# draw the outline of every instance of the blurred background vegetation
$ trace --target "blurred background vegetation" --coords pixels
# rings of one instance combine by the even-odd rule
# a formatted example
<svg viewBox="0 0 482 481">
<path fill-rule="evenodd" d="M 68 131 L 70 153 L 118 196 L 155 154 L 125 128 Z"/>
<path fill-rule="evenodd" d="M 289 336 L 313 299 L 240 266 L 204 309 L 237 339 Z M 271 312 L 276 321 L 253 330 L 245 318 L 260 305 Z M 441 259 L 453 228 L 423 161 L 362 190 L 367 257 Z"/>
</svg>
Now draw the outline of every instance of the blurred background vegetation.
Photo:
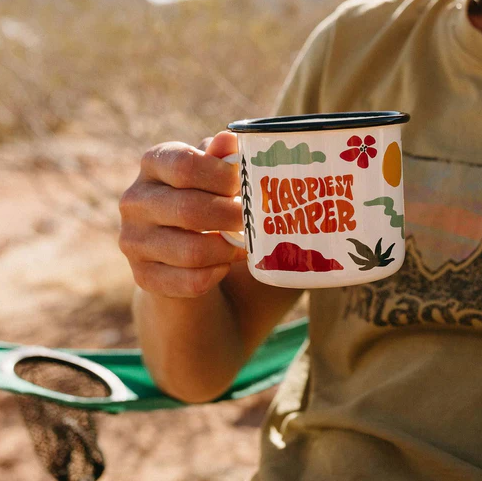
<svg viewBox="0 0 482 481">
<path fill-rule="evenodd" d="M 143 0 L 0 0 L 0 226 L 0 340 L 68 347 L 136 347 L 136 337 L 129 313 L 133 284 L 128 266 L 117 247 L 119 223 L 117 204 L 120 196 L 135 178 L 142 153 L 151 145 L 168 140 L 181 140 L 196 145 L 205 137 L 218 132 L 231 120 L 269 115 L 292 61 L 314 26 L 336 7 L 340 0 L 189 0 L 160 5 Z M 142 413 L 100 418 L 101 445 L 105 451 L 108 469 L 102 480 L 243 481 L 256 466 L 259 424 L 274 391 L 262 395 L 225 406 L 195 407 L 176 412 Z M 0 392 L 0 479 L 48 481 L 36 459 L 12 397 Z M 289 316 L 298 317 L 305 312 L 302 304 Z"/>
<path fill-rule="evenodd" d="M 269 114 L 281 83 L 296 53 L 311 30 L 333 5 L 333 0 L 194 0 L 159 6 L 142 0 L 3 0 L 0 4 L 0 82 L 0 138 L 3 142 L 19 137 L 33 137 L 69 133 L 110 140 L 121 146 L 127 143 L 141 148 L 164 139 L 181 138 L 194 142 L 224 127 L 228 120 Z"/>
</svg>

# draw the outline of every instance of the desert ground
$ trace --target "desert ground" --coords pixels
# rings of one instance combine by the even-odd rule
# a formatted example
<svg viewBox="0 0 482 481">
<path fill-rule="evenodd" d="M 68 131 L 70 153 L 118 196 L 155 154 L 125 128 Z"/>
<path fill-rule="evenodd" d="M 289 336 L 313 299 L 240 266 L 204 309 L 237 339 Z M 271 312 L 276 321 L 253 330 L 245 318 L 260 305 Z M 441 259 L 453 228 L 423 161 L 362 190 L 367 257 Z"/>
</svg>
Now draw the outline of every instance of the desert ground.
<svg viewBox="0 0 482 481">
<path fill-rule="evenodd" d="M 139 158 L 149 145 L 172 139 L 195 143 L 223 128 L 230 120 L 268 115 L 291 63 L 312 28 L 335 7 L 335 1 L 287 0 L 276 2 L 191 0 L 177 5 L 156 6 L 143 1 L 6 0 L 0 3 L 0 337 L 2 341 L 58 347 L 106 348 L 137 347 L 135 328 L 131 320 L 130 301 L 134 287 L 128 264 L 116 245 L 119 231 L 118 199 L 137 175 Z M 96 414 L 100 446 L 107 461 L 103 481 L 244 481 L 254 472 L 258 459 L 260 425 L 274 393 L 276 388 L 240 401 L 146 413 Z M 14 396 L 0 391 L 0 479 L 11 481 L 47 481 L 51 479 L 38 461 Z M 306 313 L 306 298 L 286 318 L 299 318 Z"/>
</svg>

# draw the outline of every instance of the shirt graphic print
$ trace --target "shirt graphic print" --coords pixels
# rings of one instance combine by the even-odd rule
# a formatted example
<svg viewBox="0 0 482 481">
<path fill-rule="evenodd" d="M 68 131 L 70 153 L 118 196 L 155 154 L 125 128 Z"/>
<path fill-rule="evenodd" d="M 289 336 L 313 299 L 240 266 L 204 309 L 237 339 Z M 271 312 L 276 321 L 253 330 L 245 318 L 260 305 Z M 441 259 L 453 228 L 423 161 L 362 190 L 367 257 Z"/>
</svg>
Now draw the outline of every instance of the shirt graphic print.
<svg viewBox="0 0 482 481">
<path fill-rule="evenodd" d="M 390 326 L 394 327 L 413 326 L 418 324 L 455 326 L 482 329 L 482 197 L 481 193 L 482 177 L 482 165 L 475 163 L 453 162 L 441 159 L 424 159 L 404 154 L 408 175 L 405 179 L 407 246 L 406 258 L 401 270 L 393 276 L 371 284 L 351 288 L 346 314 L 355 313 L 369 323 L 379 327 Z"/>
</svg>

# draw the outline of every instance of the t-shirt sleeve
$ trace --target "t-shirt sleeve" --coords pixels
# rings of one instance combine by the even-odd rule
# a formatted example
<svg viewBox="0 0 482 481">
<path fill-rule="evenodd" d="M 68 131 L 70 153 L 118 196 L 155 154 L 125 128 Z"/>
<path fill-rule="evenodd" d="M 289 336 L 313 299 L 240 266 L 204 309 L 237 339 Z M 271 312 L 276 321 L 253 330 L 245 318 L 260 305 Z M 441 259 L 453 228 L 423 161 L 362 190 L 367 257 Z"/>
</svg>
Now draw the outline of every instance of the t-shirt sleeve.
<svg viewBox="0 0 482 481">
<path fill-rule="evenodd" d="M 337 16 L 335 12 L 318 25 L 308 38 L 294 62 L 277 99 L 274 112 L 277 116 L 309 114 L 322 111 L 320 91 L 322 84 L 323 67 L 330 50 L 332 28 Z"/>
<path fill-rule="evenodd" d="M 387 29 L 391 24 L 389 20 L 397 17 L 397 10 L 406 0 L 347 0 L 340 4 L 334 12 L 323 20 L 307 39 L 292 67 L 276 103 L 275 115 L 298 115 L 314 113 L 353 110 L 355 96 L 364 94 L 362 88 L 371 94 L 378 84 L 369 81 L 376 80 L 375 72 L 380 71 L 395 55 L 385 55 L 384 59 L 385 63 L 379 65 L 371 55 L 375 51 L 380 51 L 380 46 L 395 51 L 400 44 L 401 38 L 398 30 Z M 410 18 L 417 15 L 427 0 L 410 1 L 406 2 L 414 8 L 407 8 Z M 368 61 L 374 63 L 374 67 L 370 66 L 368 77 L 365 68 Z M 362 78 L 355 79 L 357 73 Z"/>
</svg>

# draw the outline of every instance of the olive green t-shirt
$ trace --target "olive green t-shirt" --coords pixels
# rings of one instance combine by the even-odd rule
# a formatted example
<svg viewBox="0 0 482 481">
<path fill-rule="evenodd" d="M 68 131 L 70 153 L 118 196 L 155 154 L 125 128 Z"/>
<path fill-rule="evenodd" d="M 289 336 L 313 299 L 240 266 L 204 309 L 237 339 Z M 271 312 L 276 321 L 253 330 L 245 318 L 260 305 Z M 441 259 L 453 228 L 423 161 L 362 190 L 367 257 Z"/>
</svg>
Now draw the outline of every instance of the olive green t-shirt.
<svg viewBox="0 0 482 481">
<path fill-rule="evenodd" d="M 412 114 L 402 133 L 406 212 L 407 252 L 404 266 L 392 277 L 370 284 L 346 288 L 311 291 L 310 340 L 291 367 L 272 404 L 262 432 L 262 456 L 256 481 L 445 481 L 482 481 L 482 34 L 469 23 L 466 4 L 445 0 L 375 0 L 363 2 L 358 0 L 345 3 L 312 33 L 289 77 L 277 112 L 282 115 L 357 110 L 400 110 Z"/>
</svg>

